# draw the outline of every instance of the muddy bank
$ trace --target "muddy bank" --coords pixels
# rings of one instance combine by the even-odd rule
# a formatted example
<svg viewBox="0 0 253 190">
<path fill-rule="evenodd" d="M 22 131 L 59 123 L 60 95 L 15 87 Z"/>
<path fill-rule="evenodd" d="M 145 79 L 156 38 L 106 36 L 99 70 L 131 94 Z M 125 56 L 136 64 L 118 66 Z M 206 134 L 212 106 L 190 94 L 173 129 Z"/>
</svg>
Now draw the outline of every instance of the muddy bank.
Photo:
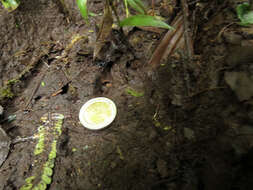
<svg viewBox="0 0 253 190">
<path fill-rule="evenodd" d="M 103 1 L 91 1 L 90 10 L 99 15 L 91 19 L 91 25 L 85 25 L 74 2 L 66 0 L 64 5 L 59 1 L 46 1 L 42 0 L 35 2 L 29 0 L 21 3 L 20 7 L 11 14 L 0 8 L 0 87 L 6 87 L 7 98 L 1 98 L 1 104 L 4 108 L 4 114 L 0 119 L 0 125 L 10 139 L 8 156 L 0 169 L 0 189 L 7 190 L 19 189 L 27 183 L 26 179 L 33 176 L 32 183 L 39 183 L 45 164 L 49 159 L 53 140 L 57 140 L 52 169 L 51 182 L 46 189 L 62 189 L 85 190 L 98 189 L 109 190 L 120 189 L 124 190 L 145 189 L 156 190 L 193 189 L 218 189 L 222 190 L 237 189 L 247 190 L 252 188 L 252 118 L 251 61 L 251 37 L 251 28 L 241 28 L 236 25 L 227 25 L 237 17 L 232 10 L 233 6 L 228 0 L 225 9 L 223 3 L 213 2 L 207 10 L 207 17 L 196 20 L 195 56 L 194 61 L 196 70 L 185 66 L 186 61 L 185 50 L 181 48 L 171 56 L 163 59 L 160 66 L 154 70 L 146 67 L 149 59 L 164 35 L 139 29 L 130 29 L 128 40 L 135 54 L 128 50 L 126 44 L 117 47 L 117 51 L 111 47 L 106 52 L 110 60 L 109 64 L 94 61 L 92 57 L 96 35 L 94 23 L 100 23 Z M 87 100 L 102 95 L 113 100 L 117 106 L 117 117 L 110 127 L 100 131 L 91 131 L 84 128 L 78 120 L 79 109 Z M 46 135 L 45 153 L 36 155 L 34 151 L 39 139 L 32 139 L 17 143 L 17 139 L 39 135 L 38 128 L 44 125 L 43 116 L 50 116 L 57 112 L 64 116 L 60 136 Z M 16 119 L 10 123 L 5 119 L 14 114 Z M 156 3 L 156 10 L 160 11 L 167 8 Z M 219 7 L 219 13 L 212 15 L 215 6 Z M 120 35 L 115 29 L 114 34 L 116 42 Z M 57 121 L 48 127 L 53 130 Z M 193 9 L 200 11 L 198 6 L 189 7 Z"/>
</svg>

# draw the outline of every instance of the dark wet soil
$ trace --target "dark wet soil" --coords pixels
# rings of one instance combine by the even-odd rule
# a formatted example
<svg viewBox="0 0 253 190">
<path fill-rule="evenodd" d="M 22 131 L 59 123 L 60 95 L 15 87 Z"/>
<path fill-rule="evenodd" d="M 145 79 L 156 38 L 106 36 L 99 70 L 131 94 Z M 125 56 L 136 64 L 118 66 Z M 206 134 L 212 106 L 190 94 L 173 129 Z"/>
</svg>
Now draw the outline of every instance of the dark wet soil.
<svg viewBox="0 0 253 190">
<path fill-rule="evenodd" d="M 209 9 L 193 8 L 198 19 L 195 20 L 197 34 L 194 40 L 196 70 L 186 68 L 185 52 L 181 50 L 165 60 L 156 70 L 147 69 L 146 64 L 163 35 L 133 28 L 129 33 L 128 39 L 135 55 L 124 47 L 118 51 L 107 52 L 112 58 L 109 65 L 102 61 L 94 62 L 92 58 L 94 45 L 96 37 L 94 23 L 100 21 L 102 16 L 92 17 L 90 25 L 85 24 L 79 13 L 75 1 L 66 0 L 64 5 L 62 1 L 28 0 L 21 3 L 20 7 L 11 14 L 0 8 L 0 87 L 4 88 L 9 80 L 22 76 L 11 87 L 13 98 L 0 98 L 1 104 L 5 109 L 4 118 L 16 114 L 16 118 L 12 123 L 2 122 L 2 127 L 13 141 L 18 137 L 28 137 L 34 135 L 41 124 L 40 118 L 46 113 L 62 113 L 65 117 L 61 135 L 57 145 L 57 154 L 51 183 L 47 189 L 54 190 L 94 190 L 98 189 L 109 190 L 140 190 L 144 189 L 157 190 L 245 190 L 252 189 L 253 166 L 252 162 L 253 154 L 253 115 L 251 87 L 252 73 L 252 55 L 246 52 L 252 52 L 252 28 L 245 29 L 231 23 L 237 19 L 229 0 L 225 4 L 218 1 L 210 1 Z M 0 169 L 0 189 L 7 190 L 20 189 L 25 183 L 25 179 L 31 176 L 34 166 L 34 156 L 33 151 L 37 141 L 31 140 L 11 145 L 8 157 Z M 117 117 L 110 127 L 100 131 L 91 131 L 83 128 L 78 119 L 79 110 L 86 101 L 97 96 L 104 96 L 113 100 L 117 106 Z M 97 14 L 103 12 L 103 1 L 95 0 L 90 2 L 90 10 Z M 130 88 L 145 94 L 140 97 L 134 97 L 126 92 Z M 244 73 L 241 79 L 241 74 L 233 74 L 236 72 Z M 220 12 L 213 13 L 214 7 Z M 205 5 L 206 1 L 200 1 L 201 5 Z M 225 28 L 227 33 L 223 35 Z M 241 96 L 246 97 L 242 101 Z"/>
</svg>

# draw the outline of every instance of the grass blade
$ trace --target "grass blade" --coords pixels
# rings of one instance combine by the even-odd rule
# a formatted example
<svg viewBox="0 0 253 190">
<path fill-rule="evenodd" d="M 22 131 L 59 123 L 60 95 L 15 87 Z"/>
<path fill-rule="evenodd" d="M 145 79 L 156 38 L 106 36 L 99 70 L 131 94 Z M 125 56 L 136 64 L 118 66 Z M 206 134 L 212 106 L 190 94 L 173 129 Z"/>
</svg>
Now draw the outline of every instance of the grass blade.
<svg viewBox="0 0 253 190">
<path fill-rule="evenodd" d="M 126 26 L 150 26 L 163 28 L 168 29 L 172 29 L 174 28 L 170 26 L 164 22 L 155 18 L 155 17 L 147 15 L 136 15 L 124 19 L 124 20 L 120 22 L 120 25 L 121 27 Z"/>
<path fill-rule="evenodd" d="M 126 17 L 129 17 L 129 13 L 128 4 L 127 0 L 124 0 L 124 2 L 126 13 Z"/>
<path fill-rule="evenodd" d="M 81 13 L 82 17 L 88 22 L 88 15 L 87 4 L 87 0 L 77 0 L 77 4 Z"/>
<path fill-rule="evenodd" d="M 146 14 L 146 10 L 144 5 L 141 0 L 127 0 L 128 4 L 134 9 L 141 14 Z"/>
</svg>

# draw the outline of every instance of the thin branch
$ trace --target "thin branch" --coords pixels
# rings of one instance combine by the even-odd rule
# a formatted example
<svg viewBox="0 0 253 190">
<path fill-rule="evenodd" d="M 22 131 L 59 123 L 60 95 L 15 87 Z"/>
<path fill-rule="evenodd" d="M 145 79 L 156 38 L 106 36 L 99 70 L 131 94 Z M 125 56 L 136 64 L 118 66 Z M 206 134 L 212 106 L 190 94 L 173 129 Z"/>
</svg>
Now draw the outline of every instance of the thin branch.
<svg viewBox="0 0 253 190">
<path fill-rule="evenodd" d="M 120 25 L 120 18 L 119 17 L 116 9 L 114 3 L 109 1 L 109 5 L 110 5 L 115 15 L 118 25 L 119 27 Z M 122 28 L 121 26 L 120 28 Z"/>
<path fill-rule="evenodd" d="M 28 109 L 28 107 L 30 104 L 34 96 L 38 90 L 40 86 L 42 81 L 46 74 L 48 70 L 48 68 L 46 68 L 41 74 L 40 78 L 39 79 L 35 85 L 35 86 L 26 104 L 24 108 L 24 110 Z"/>
<path fill-rule="evenodd" d="M 192 32 L 191 32 L 189 23 L 188 19 L 190 15 L 189 16 L 189 11 L 188 7 L 187 0 L 181 0 L 181 4 L 183 15 L 184 27 L 184 31 L 185 41 L 187 52 L 188 59 L 191 60 L 193 59 L 194 52 L 193 45 L 192 36 Z"/>
</svg>

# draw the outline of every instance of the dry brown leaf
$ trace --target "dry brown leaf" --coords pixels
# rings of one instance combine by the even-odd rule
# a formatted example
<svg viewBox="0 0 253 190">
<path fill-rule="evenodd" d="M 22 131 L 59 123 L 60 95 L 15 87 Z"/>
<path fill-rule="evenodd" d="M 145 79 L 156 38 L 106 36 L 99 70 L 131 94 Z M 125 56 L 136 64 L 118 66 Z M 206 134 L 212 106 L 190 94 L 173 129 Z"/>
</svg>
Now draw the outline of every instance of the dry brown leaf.
<svg viewBox="0 0 253 190">
<path fill-rule="evenodd" d="M 104 46 L 106 43 L 107 42 L 111 40 L 108 40 L 111 34 L 113 22 L 112 11 L 111 7 L 109 3 L 109 0 L 106 0 L 106 2 L 103 19 L 99 30 L 95 44 L 95 46 L 93 56 L 93 60 L 97 59 L 95 58 L 100 58 L 100 54 L 99 56 L 101 50 Z"/>
<path fill-rule="evenodd" d="M 183 36 L 183 24 L 182 26 L 183 21 L 183 17 L 184 16 L 180 15 L 176 17 L 174 23 L 173 21 L 172 26 L 176 29 L 168 31 L 164 37 L 161 42 L 156 49 L 151 58 L 148 64 L 153 67 L 157 67 L 159 64 L 164 55 L 168 48 L 170 54 L 175 50 L 178 43 Z"/>
</svg>

